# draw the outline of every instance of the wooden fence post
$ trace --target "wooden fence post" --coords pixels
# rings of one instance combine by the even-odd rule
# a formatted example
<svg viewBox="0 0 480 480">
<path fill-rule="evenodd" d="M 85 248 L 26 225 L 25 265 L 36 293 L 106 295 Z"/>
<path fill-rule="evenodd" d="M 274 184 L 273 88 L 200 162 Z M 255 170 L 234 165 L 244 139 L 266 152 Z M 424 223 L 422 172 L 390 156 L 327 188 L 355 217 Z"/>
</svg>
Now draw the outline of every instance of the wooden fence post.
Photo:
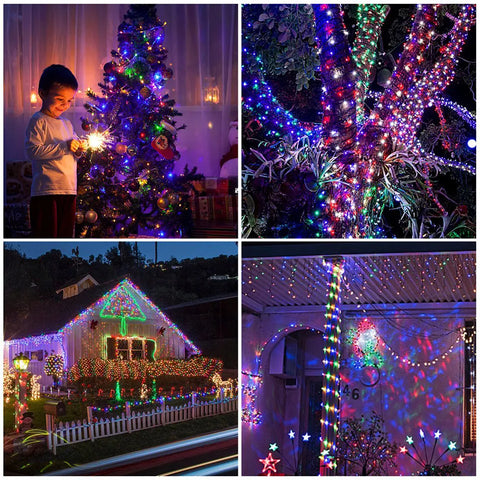
<svg viewBox="0 0 480 480">
<path fill-rule="evenodd" d="M 223 413 L 224 413 L 225 409 L 225 392 L 223 388 L 221 388 L 220 393 L 220 412 Z"/>
<path fill-rule="evenodd" d="M 53 450 L 53 438 L 54 432 L 53 434 L 54 426 L 54 418 L 52 415 L 46 414 L 46 429 L 48 433 L 47 440 L 47 445 L 49 450 Z"/>
<path fill-rule="evenodd" d="M 165 425 L 165 397 L 161 396 L 160 399 L 160 406 L 161 412 L 160 417 L 161 421 L 161 425 Z"/>
<path fill-rule="evenodd" d="M 131 422 L 132 420 L 131 415 L 131 411 L 130 404 L 127 400 L 127 402 L 125 402 L 125 409 L 127 424 L 127 429 L 128 433 L 131 433 Z"/>
<path fill-rule="evenodd" d="M 191 402 L 192 406 L 192 419 L 195 419 L 196 417 L 196 393 L 194 392 L 192 392 Z"/>
<path fill-rule="evenodd" d="M 91 406 L 88 406 L 87 409 L 87 421 L 89 428 L 89 433 L 91 441 L 93 442 L 95 437 L 94 432 L 94 424 L 93 411 Z"/>
</svg>

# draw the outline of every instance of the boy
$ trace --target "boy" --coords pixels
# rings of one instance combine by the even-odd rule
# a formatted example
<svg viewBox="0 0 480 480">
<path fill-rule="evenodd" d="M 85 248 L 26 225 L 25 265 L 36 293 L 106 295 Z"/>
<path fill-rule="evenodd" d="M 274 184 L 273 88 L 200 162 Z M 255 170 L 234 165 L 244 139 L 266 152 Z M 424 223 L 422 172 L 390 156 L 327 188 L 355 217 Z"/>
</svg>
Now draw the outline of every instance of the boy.
<svg viewBox="0 0 480 480">
<path fill-rule="evenodd" d="M 78 82 L 70 70 L 62 65 L 51 65 L 44 70 L 39 81 L 39 95 L 42 100 L 42 109 L 35 113 L 30 120 L 26 132 L 26 155 L 32 163 L 32 178 L 30 212 L 32 232 L 33 237 L 49 238 L 74 236 L 77 184 L 77 169 L 76 160 L 73 154 L 82 150 L 83 144 L 75 134 L 71 122 L 61 116 L 72 104 L 78 87 Z"/>
</svg>

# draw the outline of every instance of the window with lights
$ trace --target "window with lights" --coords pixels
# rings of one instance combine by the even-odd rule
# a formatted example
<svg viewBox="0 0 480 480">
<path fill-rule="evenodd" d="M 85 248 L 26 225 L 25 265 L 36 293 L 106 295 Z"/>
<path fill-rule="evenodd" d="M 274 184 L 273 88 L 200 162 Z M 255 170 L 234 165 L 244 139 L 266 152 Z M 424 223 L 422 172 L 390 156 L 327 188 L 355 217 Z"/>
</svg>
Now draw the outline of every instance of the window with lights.
<svg viewBox="0 0 480 480">
<path fill-rule="evenodd" d="M 107 359 L 136 360 L 147 360 L 154 361 L 154 353 L 156 348 L 156 344 L 154 340 L 150 339 L 135 337 L 124 337 L 120 338 L 114 337 L 107 337 Z"/>
</svg>

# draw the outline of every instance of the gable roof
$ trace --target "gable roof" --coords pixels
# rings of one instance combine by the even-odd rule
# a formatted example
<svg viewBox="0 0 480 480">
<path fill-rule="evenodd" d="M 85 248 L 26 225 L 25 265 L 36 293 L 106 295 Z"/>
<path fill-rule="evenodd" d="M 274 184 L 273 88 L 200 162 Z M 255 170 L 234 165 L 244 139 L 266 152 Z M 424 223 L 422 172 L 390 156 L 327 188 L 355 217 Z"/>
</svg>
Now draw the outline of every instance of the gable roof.
<svg viewBox="0 0 480 480">
<path fill-rule="evenodd" d="M 99 285 L 99 283 L 89 274 L 83 274 L 75 277 L 67 282 L 56 290 L 57 294 L 66 288 L 79 283 L 83 280 L 86 279 L 91 279 L 92 281 L 95 285 Z"/>
<path fill-rule="evenodd" d="M 113 298 L 125 292 L 132 298 L 134 302 L 138 302 L 139 318 L 146 317 L 141 308 L 150 309 L 154 314 L 159 316 L 162 321 L 179 336 L 185 341 L 186 348 L 193 354 L 200 354 L 200 351 L 183 333 L 129 278 L 125 278 L 117 283 L 113 281 L 99 286 L 103 292 L 98 298 L 99 288 L 97 287 L 85 290 L 81 295 L 72 298 L 78 300 L 70 302 L 68 299 L 56 303 L 61 307 L 56 312 L 49 311 L 48 323 L 52 328 L 47 331 L 29 330 L 29 336 L 34 335 L 57 333 L 61 335 L 66 334 L 74 326 L 91 320 L 91 314 L 95 312 L 101 315 L 101 313 Z M 80 296 L 82 299 L 82 305 L 90 305 L 79 313 L 78 301 Z M 65 321 L 66 313 L 70 313 L 71 309 L 64 306 L 74 305 L 76 309 L 74 313 L 69 315 Z M 95 294 L 96 301 L 85 302 L 86 298 L 90 298 Z M 115 315 L 111 312 L 110 318 L 120 318 L 121 315 Z M 27 335 L 22 335 L 14 334 L 14 338 L 24 337 Z M 56 317 L 56 313 L 61 314 Z M 109 318 L 106 313 L 105 318 Z M 38 321 L 37 325 L 42 325 Z"/>
</svg>

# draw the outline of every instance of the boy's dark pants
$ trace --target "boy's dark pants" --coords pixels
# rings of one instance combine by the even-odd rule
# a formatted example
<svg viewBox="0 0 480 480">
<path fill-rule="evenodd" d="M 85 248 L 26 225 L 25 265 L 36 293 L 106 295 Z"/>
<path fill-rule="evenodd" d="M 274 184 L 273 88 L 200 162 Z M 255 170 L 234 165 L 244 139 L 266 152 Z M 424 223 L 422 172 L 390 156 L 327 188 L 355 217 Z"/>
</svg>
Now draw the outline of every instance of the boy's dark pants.
<svg viewBox="0 0 480 480">
<path fill-rule="evenodd" d="M 32 232 L 32 236 L 38 238 L 72 238 L 74 235 L 75 215 L 76 209 L 76 195 L 46 195 L 44 196 L 37 196 L 31 197 L 30 208 L 30 215 Z"/>
</svg>

